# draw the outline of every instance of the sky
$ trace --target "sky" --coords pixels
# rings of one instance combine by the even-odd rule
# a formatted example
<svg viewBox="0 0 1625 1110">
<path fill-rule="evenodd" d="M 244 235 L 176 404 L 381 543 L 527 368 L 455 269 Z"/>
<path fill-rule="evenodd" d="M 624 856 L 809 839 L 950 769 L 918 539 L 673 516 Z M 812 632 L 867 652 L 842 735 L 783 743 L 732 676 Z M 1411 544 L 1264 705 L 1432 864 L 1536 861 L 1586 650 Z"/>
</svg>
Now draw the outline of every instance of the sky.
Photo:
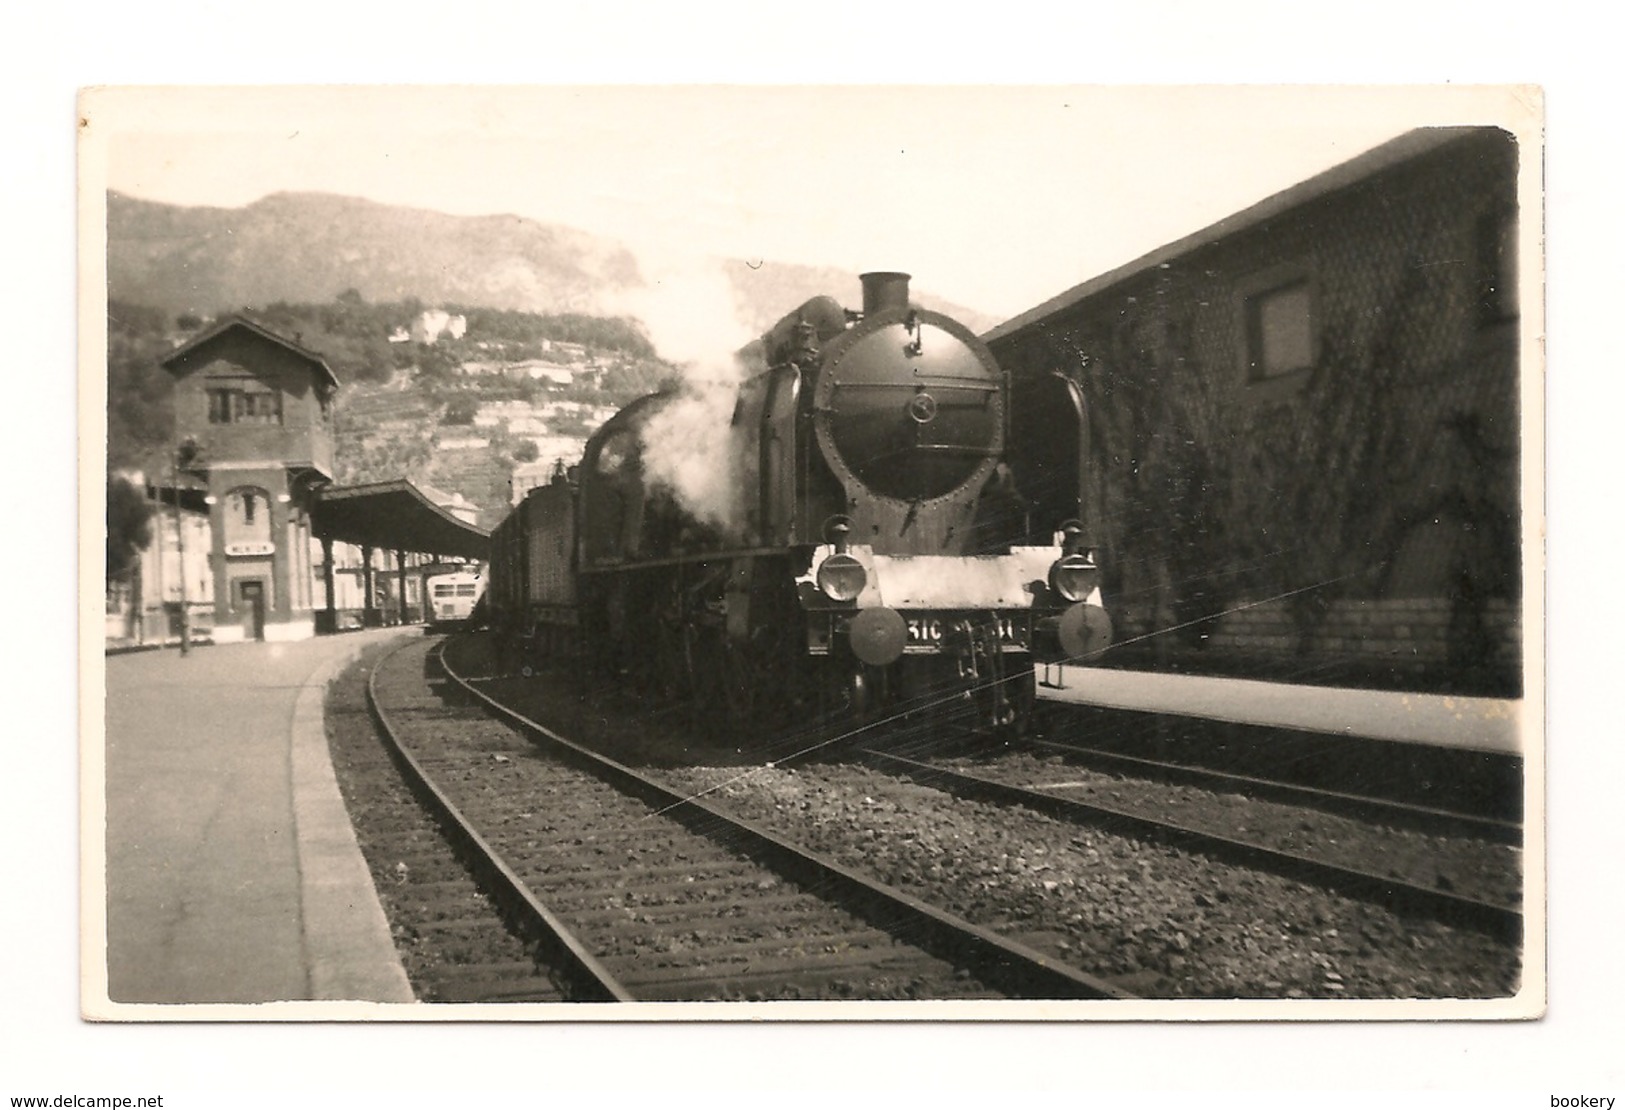
<svg viewBox="0 0 1625 1110">
<path fill-rule="evenodd" d="M 1209 224 L 1415 126 L 1496 122 L 1533 130 L 1539 117 L 1514 88 L 982 86 L 625 86 L 212 89 L 113 89 L 82 103 L 87 139 L 107 139 L 106 184 L 119 192 L 169 203 L 237 207 L 276 191 L 323 191 L 460 214 L 512 213 L 620 239 L 657 269 L 678 269 L 707 255 L 914 274 L 918 287 L 995 317 L 1010 317 L 1073 285 Z"/>
</svg>

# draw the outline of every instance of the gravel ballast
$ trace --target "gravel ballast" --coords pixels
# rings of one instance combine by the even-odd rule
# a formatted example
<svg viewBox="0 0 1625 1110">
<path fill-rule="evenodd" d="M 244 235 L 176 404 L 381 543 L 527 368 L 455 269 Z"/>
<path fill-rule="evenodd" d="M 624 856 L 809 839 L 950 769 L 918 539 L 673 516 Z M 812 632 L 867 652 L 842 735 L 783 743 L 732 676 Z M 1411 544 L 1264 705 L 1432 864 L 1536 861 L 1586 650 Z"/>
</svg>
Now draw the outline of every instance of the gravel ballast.
<svg viewBox="0 0 1625 1110">
<path fill-rule="evenodd" d="M 526 681 L 504 676 L 481 687 L 566 734 L 661 775 L 746 818 L 930 903 L 1012 937 L 1144 996 L 1176 998 L 1497 998 L 1517 992 L 1521 949 L 1476 933 L 1390 912 L 1316 887 L 1012 807 L 970 801 L 852 762 L 813 763 L 796 768 L 763 766 L 744 740 L 729 748 L 699 740 L 678 711 L 661 712 L 590 684 L 562 667 Z M 1517 862 L 1497 848 L 1482 866 L 1452 863 L 1450 847 L 1422 834 L 1367 826 L 1370 839 L 1351 852 L 1380 874 L 1386 866 L 1420 874 L 1436 863 L 1446 881 L 1516 894 Z M 1238 795 L 1201 799 L 1197 790 L 1146 783 L 1135 804 L 1155 808 L 1182 799 L 1235 833 L 1239 826 L 1288 837 L 1295 820 L 1300 847 L 1316 840 L 1360 842 L 1360 829 L 1328 832 L 1308 817 L 1271 812 Z M 1035 760 L 1007 765 L 1014 777 L 1086 779 L 1077 768 L 1058 769 Z M 476 640 L 465 657 L 469 664 L 489 663 Z M 1468 844 L 1462 857 L 1485 856 L 1485 845 Z M 1101 788 L 1129 796 L 1119 783 Z"/>
<path fill-rule="evenodd" d="M 945 764 L 960 771 L 1137 815 L 1172 821 L 1187 827 L 1333 863 L 1492 903 L 1516 906 L 1521 898 L 1522 852 L 1516 847 L 1466 836 L 1443 836 L 1320 811 L 1313 807 L 1254 798 L 1242 794 L 1160 782 L 1081 768 L 1058 756 L 1035 757 L 1027 752 L 986 760 L 953 759 Z"/>
<path fill-rule="evenodd" d="M 720 804 L 882 880 L 1144 994 L 1159 997 L 1327 998 L 1498 997 L 1516 991 L 1519 953 L 1484 936 L 1390 913 L 1307 885 L 1059 821 L 1025 810 L 966 801 L 859 766 L 828 765 L 795 769 L 697 769 L 669 773 Z"/>
</svg>

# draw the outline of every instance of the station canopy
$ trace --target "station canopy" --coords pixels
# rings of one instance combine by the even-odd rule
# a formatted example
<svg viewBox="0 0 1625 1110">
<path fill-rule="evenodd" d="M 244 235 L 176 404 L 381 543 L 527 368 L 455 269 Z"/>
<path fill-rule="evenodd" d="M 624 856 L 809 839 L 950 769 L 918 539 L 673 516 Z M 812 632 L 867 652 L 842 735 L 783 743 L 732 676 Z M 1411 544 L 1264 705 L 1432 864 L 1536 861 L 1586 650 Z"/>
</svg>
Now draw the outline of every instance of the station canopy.
<svg viewBox="0 0 1625 1110">
<path fill-rule="evenodd" d="M 489 557 L 490 537 L 487 531 L 458 518 L 436 504 L 405 478 L 345 486 L 326 486 L 319 491 L 312 510 L 313 533 L 318 537 L 369 547 L 483 560 Z"/>
</svg>

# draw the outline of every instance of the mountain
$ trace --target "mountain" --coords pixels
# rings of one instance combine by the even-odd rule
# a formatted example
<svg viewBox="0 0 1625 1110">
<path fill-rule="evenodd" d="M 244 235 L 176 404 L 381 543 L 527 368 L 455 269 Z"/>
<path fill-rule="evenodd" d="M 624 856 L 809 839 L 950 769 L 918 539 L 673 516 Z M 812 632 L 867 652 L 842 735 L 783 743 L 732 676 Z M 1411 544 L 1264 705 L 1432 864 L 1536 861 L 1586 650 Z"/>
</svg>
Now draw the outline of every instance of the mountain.
<svg viewBox="0 0 1625 1110">
<path fill-rule="evenodd" d="M 616 315 L 627 294 L 640 288 L 645 278 L 633 249 L 613 239 L 513 215 L 460 216 L 323 193 L 275 193 L 241 208 L 185 207 L 143 200 L 109 191 L 107 212 L 109 297 L 149 305 L 171 314 L 187 312 L 208 316 L 246 306 L 263 306 L 278 301 L 320 303 L 352 288 L 372 303 L 418 298 L 422 303 Z M 761 331 L 811 296 L 827 293 L 854 307 L 861 300 L 857 275 L 838 270 L 771 262 L 722 262 L 746 322 Z M 917 291 L 918 304 L 954 316 L 979 333 L 998 319 Z"/>
<path fill-rule="evenodd" d="M 452 303 L 548 312 L 593 311 L 599 297 L 640 283 L 636 260 L 624 246 L 574 230 L 513 216 L 461 217 L 328 194 L 276 193 L 238 209 L 174 206 L 108 193 L 108 269 L 110 297 L 209 315 L 239 307 L 276 302 L 324 302 L 351 288 L 373 303 L 416 297 L 428 304 Z"/>
</svg>

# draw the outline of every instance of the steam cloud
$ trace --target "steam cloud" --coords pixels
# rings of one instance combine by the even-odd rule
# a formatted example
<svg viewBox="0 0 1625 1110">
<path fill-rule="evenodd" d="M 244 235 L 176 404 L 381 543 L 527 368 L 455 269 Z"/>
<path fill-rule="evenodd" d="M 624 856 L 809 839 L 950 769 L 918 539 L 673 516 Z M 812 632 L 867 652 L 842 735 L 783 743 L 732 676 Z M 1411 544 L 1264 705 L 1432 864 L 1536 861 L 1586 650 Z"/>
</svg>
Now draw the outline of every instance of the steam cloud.
<svg viewBox="0 0 1625 1110">
<path fill-rule="evenodd" d="M 731 422 L 742 374 L 734 353 L 754 337 L 740 318 L 730 281 L 718 266 L 662 266 L 648 287 L 631 295 L 624 311 L 642 321 L 657 352 L 682 370 L 682 393 L 648 421 L 643 430 L 642 455 L 647 483 L 667 489 L 685 511 L 700 521 L 735 536 L 744 531 L 744 474 L 739 473 L 742 457 Z"/>
</svg>

